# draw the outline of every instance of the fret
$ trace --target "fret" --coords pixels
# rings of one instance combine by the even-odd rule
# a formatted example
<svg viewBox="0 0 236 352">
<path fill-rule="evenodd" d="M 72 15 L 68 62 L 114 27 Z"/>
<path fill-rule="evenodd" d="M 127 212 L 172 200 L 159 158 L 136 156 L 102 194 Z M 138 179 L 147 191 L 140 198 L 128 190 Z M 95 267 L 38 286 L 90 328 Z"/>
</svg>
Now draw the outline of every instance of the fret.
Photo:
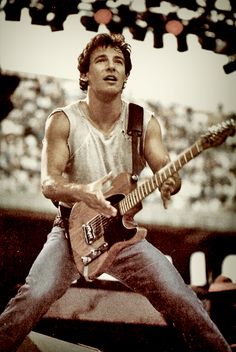
<svg viewBox="0 0 236 352">
<path fill-rule="evenodd" d="M 132 207 L 131 197 L 129 196 L 127 196 L 126 199 L 127 199 L 127 203 L 129 208 L 133 208 Z"/>
<path fill-rule="evenodd" d="M 127 211 L 127 204 L 125 199 L 124 201 L 124 213 L 128 212 Z"/>
<path fill-rule="evenodd" d="M 124 214 L 125 214 L 126 210 L 125 212 L 125 200 L 123 200 L 119 203 L 121 203 L 121 213 Z"/>
<path fill-rule="evenodd" d="M 149 193 L 148 186 L 148 182 L 146 182 L 143 184 L 145 191 L 146 195 L 150 194 Z"/>
<path fill-rule="evenodd" d="M 188 161 L 186 154 L 185 152 L 183 156 L 184 156 L 185 163 L 189 162 Z"/>
<path fill-rule="evenodd" d="M 151 183 L 152 179 L 150 180 L 149 180 L 148 184 L 147 182 L 149 193 L 151 193 L 153 191 L 154 187 L 152 187 Z"/>
<path fill-rule="evenodd" d="M 182 164 L 180 159 L 180 157 L 177 161 L 179 165 L 179 168 L 182 168 Z"/>
<path fill-rule="evenodd" d="M 143 191 L 143 187 L 141 185 L 139 188 L 139 193 L 138 191 L 139 195 L 139 200 L 140 202 L 143 198 L 144 200 L 145 195 Z"/>
<path fill-rule="evenodd" d="M 146 195 L 145 196 L 144 187 L 142 185 L 138 188 L 140 189 L 141 199 L 140 200 L 144 199 Z"/>
<path fill-rule="evenodd" d="M 142 191 L 141 187 L 138 187 L 137 189 L 139 202 L 142 198 Z"/>
<path fill-rule="evenodd" d="M 164 182 L 167 178 L 166 171 L 165 169 L 163 170 L 162 171 L 160 174 L 161 177 L 164 173 Z M 162 182 L 163 182 L 163 181 L 162 180 Z"/>
<path fill-rule="evenodd" d="M 190 161 L 192 159 L 190 151 L 190 149 L 186 151 L 185 156 L 186 154 L 187 162 L 186 163 Z"/>
<path fill-rule="evenodd" d="M 155 176 L 154 176 L 152 177 L 151 177 L 150 181 L 152 185 L 152 188 L 155 189 L 155 183 L 154 185 Z"/>
<path fill-rule="evenodd" d="M 168 177 L 171 177 L 173 174 L 172 168 L 172 164 L 170 164 L 167 170 L 168 172 Z"/>
<path fill-rule="evenodd" d="M 191 158 L 193 159 L 194 157 L 192 148 L 189 149 L 191 150 L 189 150 Z"/>
<path fill-rule="evenodd" d="M 197 149 L 198 153 L 202 152 L 201 151 L 199 147 L 198 143 L 195 143 L 195 145 Z"/>
<path fill-rule="evenodd" d="M 158 174 L 160 181 L 161 185 L 163 181 L 164 181 L 166 180 L 162 180 L 162 173 Z M 157 174 L 156 173 L 156 178 L 155 179 L 158 186 Z"/>
<path fill-rule="evenodd" d="M 131 192 L 130 195 L 129 195 L 132 201 L 133 207 L 135 205 L 136 201 L 135 202 L 134 192 Z"/>
<path fill-rule="evenodd" d="M 188 161 L 186 161 L 185 154 L 184 154 L 180 156 L 182 166 L 183 165 Z"/>
<path fill-rule="evenodd" d="M 138 202 L 138 198 L 137 189 L 134 190 L 134 196 L 135 202 L 137 205 Z"/>
</svg>

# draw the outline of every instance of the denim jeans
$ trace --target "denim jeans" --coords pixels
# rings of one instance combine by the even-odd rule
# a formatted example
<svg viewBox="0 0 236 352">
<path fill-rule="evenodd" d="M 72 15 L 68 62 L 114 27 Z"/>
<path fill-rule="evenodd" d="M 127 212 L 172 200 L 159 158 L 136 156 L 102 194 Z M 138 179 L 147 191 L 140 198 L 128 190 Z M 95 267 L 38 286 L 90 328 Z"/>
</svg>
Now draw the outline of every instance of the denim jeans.
<svg viewBox="0 0 236 352">
<path fill-rule="evenodd" d="M 194 292 L 186 285 L 175 268 L 163 254 L 146 240 L 142 241 L 121 251 L 109 269 L 109 273 L 136 292 L 146 296 L 151 303 L 167 320 L 172 322 L 183 336 L 190 351 L 199 352 L 224 352 L 232 351 L 216 326 L 212 321 Z M 25 337 L 39 320 L 47 311 L 52 303 L 62 296 L 70 286 L 72 281 L 79 277 L 73 260 L 64 229 L 58 226 L 54 226 L 43 248 L 36 259 L 23 286 L 19 290 L 17 294 L 9 303 L 0 317 L 0 347 L 2 352 L 15 352 Z"/>
</svg>

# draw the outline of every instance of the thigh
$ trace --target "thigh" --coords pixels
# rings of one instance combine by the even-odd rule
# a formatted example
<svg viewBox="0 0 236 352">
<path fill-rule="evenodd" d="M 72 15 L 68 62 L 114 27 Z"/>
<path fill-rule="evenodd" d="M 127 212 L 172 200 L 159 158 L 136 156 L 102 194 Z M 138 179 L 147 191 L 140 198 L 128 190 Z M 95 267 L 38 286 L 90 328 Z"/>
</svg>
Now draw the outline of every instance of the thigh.
<svg viewBox="0 0 236 352">
<path fill-rule="evenodd" d="M 60 296 L 63 291 L 65 291 L 74 279 L 79 277 L 71 252 L 68 239 L 65 236 L 64 229 L 60 227 L 54 226 L 47 238 L 47 240 L 32 266 L 29 274 L 26 279 L 26 284 L 28 284 L 34 294 L 39 296 L 51 294 L 58 296 Z"/>
<path fill-rule="evenodd" d="M 173 305 L 181 305 L 182 300 L 196 302 L 196 294 L 186 285 L 181 276 L 174 266 L 166 257 L 163 253 L 146 240 L 142 240 L 142 241 L 121 251 L 113 263 L 109 270 L 109 273 L 134 291 L 147 297 L 152 304 L 159 310 L 164 306 L 167 311 L 173 310 Z"/>
</svg>

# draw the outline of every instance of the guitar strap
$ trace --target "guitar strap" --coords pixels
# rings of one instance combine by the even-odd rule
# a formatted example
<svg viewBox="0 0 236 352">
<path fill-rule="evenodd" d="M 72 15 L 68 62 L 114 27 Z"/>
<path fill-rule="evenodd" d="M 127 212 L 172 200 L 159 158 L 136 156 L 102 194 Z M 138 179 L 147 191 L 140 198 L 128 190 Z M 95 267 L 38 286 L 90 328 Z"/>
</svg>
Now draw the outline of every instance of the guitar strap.
<svg viewBox="0 0 236 352">
<path fill-rule="evenodd" d="M 142 137 L 143 131 L 143 107 L 133 103 L 129 103 L 128 122 L 127 134 L 131 136 L 132 138 L 132 178 L 135 183 L 138 179 L 138 176 L 143 167 L 143 163 L 141 158 L 143 154 L 143 144 L 142 146 L 143 141 Z"/>
</svg>

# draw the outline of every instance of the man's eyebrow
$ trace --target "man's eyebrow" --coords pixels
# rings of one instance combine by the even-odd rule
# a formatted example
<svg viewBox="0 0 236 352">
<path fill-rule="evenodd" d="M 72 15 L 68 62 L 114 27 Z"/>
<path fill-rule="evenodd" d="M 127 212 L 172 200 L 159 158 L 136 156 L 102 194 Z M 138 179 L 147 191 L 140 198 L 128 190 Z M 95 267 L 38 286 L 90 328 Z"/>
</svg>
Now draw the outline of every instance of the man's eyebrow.
<svg viewBox="0 0 236 352">
<path fill-rule="evenodd" d="M 93 60 L 96 61 L 96 60 L 101 58 L 105 58 L 108 56 L 105 54 L 97 54 L 99 55 L 95 56 Z M 122 59 L 120 60 L 124 61 L 124 59 L 122 55 L 120 54 L 118 54 L 113 57 L 116 59 Z"/>
</svg>

